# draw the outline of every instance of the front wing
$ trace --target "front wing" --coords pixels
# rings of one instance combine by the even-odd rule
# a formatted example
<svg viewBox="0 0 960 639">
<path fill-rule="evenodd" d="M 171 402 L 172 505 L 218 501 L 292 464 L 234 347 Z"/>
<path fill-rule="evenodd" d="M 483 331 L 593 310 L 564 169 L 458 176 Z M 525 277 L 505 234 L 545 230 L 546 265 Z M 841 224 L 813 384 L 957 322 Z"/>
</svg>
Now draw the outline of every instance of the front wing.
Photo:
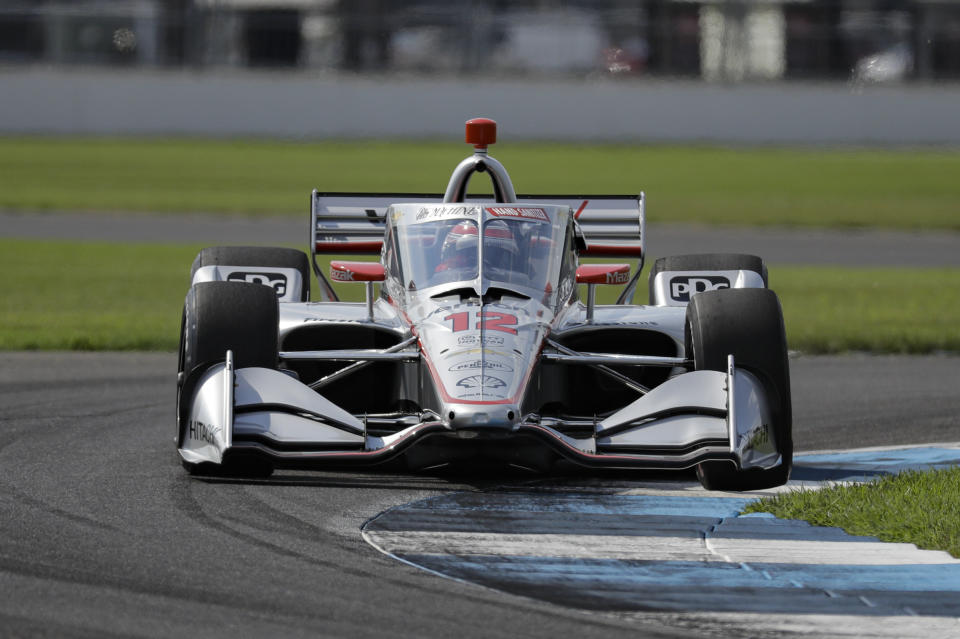
<svg viewBox="0 0 960 639">
<path fill-rule="evenodd" d="M 593 467 L 663 469 L 686 469 L 704 461 L 727 460 L 742 468 L 770 469 L 781 462 L 775 445 L 769 401 L 758 378 L 737 366 L 730 355 L 727 372 L 695 371 L 676 375 L 625 407 L 593 425 L 590 437 L 572 437 L 562 433 L 563 423 L 531 415 L 508 427 L 473 424 L 452 426 L 433 415 L 412 418 L 396 432 L 385 436 L 368 433 L 366 420 L 350 414 L 285 372 L 262 368 L 234 369 L 232 353 L 227 351 L 225 360 L 208 368 L 195 386 L 180 434 L 180 455 L 187 464 L 220 463 L 233 454 L 251 454 L 267 458 L 273 466 L 303 468 L 348 465 L 374 465 L 394 458 L 428 441 L 435 463 L 442 463 L 446 451 L 456 451 L 459 459 L 472 448 L 522 465 L 524 452 L 540 447 L 578 464 Z"/>
</svg>

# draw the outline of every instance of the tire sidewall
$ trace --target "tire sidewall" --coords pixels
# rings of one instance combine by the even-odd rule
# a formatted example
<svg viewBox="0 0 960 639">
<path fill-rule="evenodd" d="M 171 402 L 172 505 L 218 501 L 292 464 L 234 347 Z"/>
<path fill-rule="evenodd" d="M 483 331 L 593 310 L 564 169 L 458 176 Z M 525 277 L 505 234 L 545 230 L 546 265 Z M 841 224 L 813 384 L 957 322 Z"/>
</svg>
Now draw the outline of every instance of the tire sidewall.
<svg viewBox="0 0 960 639">
<path fill-rule="evenodd" d="M 783 484 L 786 480 L 792 466 L 793 445 L 792 438 L 792 412 L 787 351 L 781 308 L 775 293 L 767 289 L 725 289 L 700 293 L 692 298 L 687 310 L 685 332 L 687 357 L 693 360 L 696 370 L 714 370 L 724 372 L 727 368 L 727 355 L 733 354 L 736 366 L 752 373 L 759 379 L 770 398 L 775 441 L 782 460 L 782 465 L 765 471 L 736 471 L 732 464 L 721 462 L 700 464 L 698 474 L 705 485 L 714 484 L 732 489 L 743 489 Z"/>
</svg>

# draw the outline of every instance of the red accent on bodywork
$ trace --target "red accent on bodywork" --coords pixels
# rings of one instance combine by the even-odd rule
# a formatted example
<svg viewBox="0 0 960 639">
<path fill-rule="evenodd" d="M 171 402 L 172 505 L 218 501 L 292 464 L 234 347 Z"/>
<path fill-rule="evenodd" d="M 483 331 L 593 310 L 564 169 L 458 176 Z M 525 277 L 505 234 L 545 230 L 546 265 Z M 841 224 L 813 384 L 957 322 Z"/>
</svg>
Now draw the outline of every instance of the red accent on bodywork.
<svg viewBox="0 0 960 639">
<path fill-rule="evenodd" d="M 335 281 L 358 282 L 378 282 L 385 280 L 385 269 L 379 262 L 351 262 L 335 260 L 330 263 L 331 278 Z"/>
<path fill-rule="evenodd" d="M 578 266 L 576 273 L 576 282 L 579 284 L 626 284 L 629 280 L 630 264 L 590 264 Z"/>
<path fill-rule="evenodd" d="M 589 201 L 590 200 L 584 200 L 576 212 L 575 211 L 574 218 L 577 220 L 587 205 Z"/>
<path fill-rule="evenodd" d="M 588 240 L 587 249 L 579 252 L 579 255 L 587 257 L 642 257 L 644 251 L 639 244 L 633 245 L 589 244 Z"/>
<path fill-rule="evenodd" d="M 477 149 L 486 149 L 488 145 L 496 143 L 496 130 L 497 126 L 494 120 L 486 118 L 475 118 L 465 122 L 465 139 L 466 143 L 471 144 Z"/>
</svg>

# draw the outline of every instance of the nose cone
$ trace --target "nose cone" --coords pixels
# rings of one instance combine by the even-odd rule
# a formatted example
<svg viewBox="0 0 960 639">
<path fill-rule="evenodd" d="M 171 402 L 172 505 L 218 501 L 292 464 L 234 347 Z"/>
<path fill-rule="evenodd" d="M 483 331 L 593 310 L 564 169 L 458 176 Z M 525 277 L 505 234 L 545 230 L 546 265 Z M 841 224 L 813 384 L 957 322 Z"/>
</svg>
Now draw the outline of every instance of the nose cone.
<svg viewBox="0 0 960 639">
<path fill-rule="evenodd" d="M 485 431 L 493 432 L 516 429 L 519 420 L 519 410 L 516 405 L 503 403 L 479 404 L 463 404 L 451 403 L 446 405 L 444 417 L 455 431 L 472 431 L 479 434 Z"/>
</svg>

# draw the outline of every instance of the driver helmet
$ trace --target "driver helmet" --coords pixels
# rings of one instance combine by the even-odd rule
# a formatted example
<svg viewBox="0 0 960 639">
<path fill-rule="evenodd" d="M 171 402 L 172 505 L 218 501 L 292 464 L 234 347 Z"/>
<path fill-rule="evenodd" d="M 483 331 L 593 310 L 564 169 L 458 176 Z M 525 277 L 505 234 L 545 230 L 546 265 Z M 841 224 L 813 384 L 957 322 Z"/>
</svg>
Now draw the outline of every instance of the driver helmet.
<svg viewBox="0 0 960 639">
<path fill-rule="evenodd" d="M 483 250 L 485 266 L 500 269 L 510 269 L 514 263 L 519 251 L 517 243 L 509 226 L 504 220 L 494 220 L 487 223 L 484 230 L 484 243 Z"/>
<path fill-rule="evenodd" d="M 473 267 L 476 263 L 478 231 L 474 224 L 467 222 L 461 222 L 453 227 L 448 233 L 442 245 L 440 264 L 436 267 L 436 272 Z"/>
</svg>

